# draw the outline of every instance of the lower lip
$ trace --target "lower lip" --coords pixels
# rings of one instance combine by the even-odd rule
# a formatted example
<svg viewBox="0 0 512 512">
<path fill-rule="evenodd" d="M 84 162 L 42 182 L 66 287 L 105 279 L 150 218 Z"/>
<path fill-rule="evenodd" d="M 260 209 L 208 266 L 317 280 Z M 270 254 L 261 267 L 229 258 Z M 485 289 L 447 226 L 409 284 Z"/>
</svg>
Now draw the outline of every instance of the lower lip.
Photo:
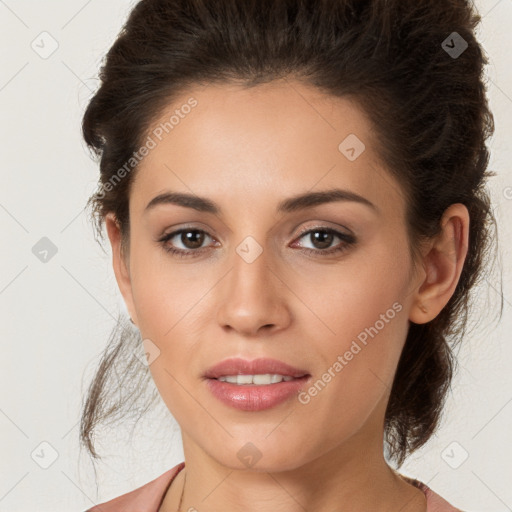
<svg viewBox="0 0 512 512">
<path fill-rule="evenodd" d="M 225 404 L 234 408 L 246 411 L 258 411 L 268 409 L 277 405 L 291 398 L 292 396 L 297 395 L 308 379 L 308 375 L 303 377 L 288 381 L 266 385 L 239 385 L 213 379 L 207 379 L 207 385 L 212 394 Z"/>
</svg>

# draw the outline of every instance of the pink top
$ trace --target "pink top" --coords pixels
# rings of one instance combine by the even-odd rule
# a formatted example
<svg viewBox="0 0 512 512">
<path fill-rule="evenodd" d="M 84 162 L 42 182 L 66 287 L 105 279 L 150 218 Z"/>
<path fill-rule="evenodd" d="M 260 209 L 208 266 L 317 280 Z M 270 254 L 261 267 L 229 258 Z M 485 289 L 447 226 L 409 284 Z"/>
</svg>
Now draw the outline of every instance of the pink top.
<svg viewBox="0 0 512 512">
<path fill-rule="evenodd" d="M 117 497 L 111 500 L 95 506 L 84 512 L 158 512 L 166 492 L 175 477 L 186 464 L 182 462 L 155 479 L 132 491 Z M 424 492 L 427 500 L 427 512 L 463 512 L 451 505 L 420 481 L 401 475 L 404 479 Z"/>
</svg>

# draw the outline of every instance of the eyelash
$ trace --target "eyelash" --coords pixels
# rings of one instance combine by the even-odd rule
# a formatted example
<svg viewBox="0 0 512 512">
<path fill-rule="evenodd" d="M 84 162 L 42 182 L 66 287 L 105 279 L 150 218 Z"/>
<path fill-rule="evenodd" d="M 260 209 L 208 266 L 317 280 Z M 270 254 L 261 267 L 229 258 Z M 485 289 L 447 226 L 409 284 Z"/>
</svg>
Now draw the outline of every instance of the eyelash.
<svg viewBox="0 0 512 512">
<path fill-rule="evenodd" d="M 336 253 L 342 253 L 356 243 L 356 238 L 351 235 L 345 234 L 331 228 L 318 226 L 314 228 L 307 228 L 299 233 L 298 240 L 308 234 L 318 232 L 323 232 L 335 235 L 344 242 L 330 249 L 318 249 L 302 248 L 308 254 L 326 256 Z M 161 244 L 166 252 L 170 253 L 178 257 L 193 257 L 201 255 L 207 247 L 196 249 L 191 249 L 187 250 L 177 249 L 167 244 L 169 240 L 184 232 L 190 232 L 203 233 L 212 238 L 206 231 L 193 228 L 183 228 L 165 235 L 157 240 Z"/>
</svg>

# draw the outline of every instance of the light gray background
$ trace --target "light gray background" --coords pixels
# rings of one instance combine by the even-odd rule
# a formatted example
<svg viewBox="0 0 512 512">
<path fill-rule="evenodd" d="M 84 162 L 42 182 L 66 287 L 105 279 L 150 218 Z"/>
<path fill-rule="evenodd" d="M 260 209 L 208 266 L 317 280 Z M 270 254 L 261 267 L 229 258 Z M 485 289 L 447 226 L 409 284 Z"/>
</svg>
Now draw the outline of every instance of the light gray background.
<svg viewBox="0 0 512 512">
<path fill-rule="evenodd" d="M 0 44 L 3 52 L 0 70 L 0 126 L 2 187 L 0 194 L 0 222 L 2 229 L 0 292 L 2 354 L 0 377 L 0 511 L 79 511 L 140 486 L 183 460 L 179 431 L 164 406 L 139 424 L 130 440 L 128 432 L 110 433 L 98 447 L 105 457 L 98 467 L 99 492 L 95 487 L 93 470 L 87 455 L 78 451 L 78 425 L 81 400 L 122 303 L 112 271 L 110 253 L 106 256 L 96 243 L 83 208 L 96 183 L 98 170 L 86 151 L 80 135 L 80 120 L 86 104 L 96 87 L 100 60 L 110 47 L 134 2 L 123 0 L 57 1 L 0 0 Z M 512 134 L 512 0 L 480 0 L 476 4 L 484 19 L 478 35 L 491 61 L 487 69 L 490 101 L 496 124 L 490 168 L 499 173 L 490 186 L 500 227 L 505 303 L 502 323 L 479 324 L 479 329 L 467 338 L 460 353 L 460 370 L 455 379 L 442 426 L 435 438 L 400 470 L 416 477 L 465 511 L 498 512 L 512 511 L 512 391 L 511 360 L 512 298 L 510 268 L 512 204 L 511 140 Z M 492 281 L 482 289 L 480 306 L 485 319 L 498 302 L 498 284 Z M 50 238 L 58 252 L 44 264 L 31 250 L 42 237 Z M 46 59 L 39 54 L 51 48 L 51 37 L 59 44 L 55 52 Z M 45 30 L 52 36 L 40 36 Z M 37 53 L 30 45 L 39 45 Z"/>
</svg>

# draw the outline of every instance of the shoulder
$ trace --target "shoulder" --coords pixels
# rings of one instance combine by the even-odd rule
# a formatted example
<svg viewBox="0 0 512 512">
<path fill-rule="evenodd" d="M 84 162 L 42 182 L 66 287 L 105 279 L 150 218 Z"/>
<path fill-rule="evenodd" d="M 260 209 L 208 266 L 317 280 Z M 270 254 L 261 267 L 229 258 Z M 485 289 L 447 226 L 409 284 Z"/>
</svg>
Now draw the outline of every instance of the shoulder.
<svg viewBox="0 0 512 512">
<path fill-rule="evenodd" d="M 185 462 L 181 462 L 158 477 L 143 485 L 127 493 L 105 502 L 94 506 L 84 512 L 157 512 L 166 491 L 174 478 L 184 466 Z"/>
<path fill-rule="evenodd" d="M 400 475 L 404 479 L 424 492 L 427 502 L 427 512 L 464 512 L 460 510 L 461 509 L 456 508 L 439 495 L 432 490 L 432 489 L 422 482 L 418 480 Z"/>
</svg>

